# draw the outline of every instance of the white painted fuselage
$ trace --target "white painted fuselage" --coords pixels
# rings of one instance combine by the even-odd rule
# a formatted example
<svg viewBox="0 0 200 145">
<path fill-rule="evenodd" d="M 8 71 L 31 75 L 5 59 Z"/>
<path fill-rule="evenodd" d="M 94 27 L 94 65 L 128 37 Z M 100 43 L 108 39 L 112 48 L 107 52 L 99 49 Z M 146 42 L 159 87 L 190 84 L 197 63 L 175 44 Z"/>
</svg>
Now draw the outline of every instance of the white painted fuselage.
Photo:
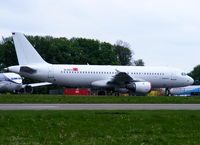
<svg viewBox="0 0 200 145">
<path fill-rule="evenodd" d="M 22 79 L 20 75 L 13 73 L 0 73 L 0 92 L 14 92 L 20 90 L 22 87 Z"/>
<path fill-rule="evenodd" d="M 82 86 L 92 86 L 92 83 L 96 81 L 103 80 L 108 80 L 115 76 L 117 73 L 117 71 L 123 72 L 127 73 L 130 77 L 134 78 L 134 80 L 151 82 L 153 88 L 163 88 L 181 87 L 189 85 L 193 83 L 193 79 L 188 76 L 180 70 L 166 67 L 147 67 L 141 66 L 143 67 L 133 66 L 117 66 L 95 65 L 60 65 L 46 64 L 44 65 L 29 65 L 30 68 L 37 70 L 37 72 L 33 74 L 24 73 L 20 73 L 19 68 L 20 70 L 20 66 L 15 66 L 9 67 L 9 71 L 15 72 L 25 77 L 33 78 L 39 80 L 45 81 L 65 86 L 71 86 L 75 87 Z"/>
</svg>

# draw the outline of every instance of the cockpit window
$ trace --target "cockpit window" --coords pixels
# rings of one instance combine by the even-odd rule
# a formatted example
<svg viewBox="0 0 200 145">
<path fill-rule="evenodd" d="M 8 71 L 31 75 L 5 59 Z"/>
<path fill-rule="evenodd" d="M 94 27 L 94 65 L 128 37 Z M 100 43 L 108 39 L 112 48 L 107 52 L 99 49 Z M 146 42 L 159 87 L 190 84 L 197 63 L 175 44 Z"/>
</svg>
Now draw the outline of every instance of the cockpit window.
<svg viewBox="0 0 200 145">
<path fill-rule="evenodd" d="M 13 80 L 20 80 L 22 78 L 10 78 Z"/>
<path fill-rule="evenodd" d="M 186 76 L 187 74 L 183 72 L 181 74 L 182 76 Z"/>
</svg>

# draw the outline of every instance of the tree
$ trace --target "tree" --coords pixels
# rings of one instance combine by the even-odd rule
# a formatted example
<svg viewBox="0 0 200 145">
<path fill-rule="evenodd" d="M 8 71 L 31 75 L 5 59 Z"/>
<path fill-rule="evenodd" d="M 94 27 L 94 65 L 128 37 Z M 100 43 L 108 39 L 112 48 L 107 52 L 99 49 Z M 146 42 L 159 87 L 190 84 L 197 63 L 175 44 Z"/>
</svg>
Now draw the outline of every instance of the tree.
<svg viewBox="0 0 200 145">
<path fill-rule="evenodd" d="M 117 40 L 116 44 L 115 45 L 115 49 L 117 56 L 117 58 L 121 65 L 132 65 L 131 61 L 132 57 L 132 53 L 130 49 L 130 44 L 126 43 L 128 42 L 124 42 L 121 40 Z"/>
<path fill-rule="evenodd" d="M 136 60 L 134 62 L 135 66 L 144 66 L 144 61 L 141 59 Z"/>
<path fill-rule="evenodd" d="M 74 38 L 70 39 L 64 38 L 54 38 L 50 36 L 40 37 L 42 36 L 26 36 L 27 38 L 36 49 L 42 57 L 46 61 L 50 63 L 69 64 L 85 64 L 90 63 L 88 64 L 103 65 L 130 65 L 131 61 L 132 53 L 130 49 L 130 45 L 127 43 L 122 41 L 118 41 L 116 45 L 111 44 L 106 42 L 101 42 L 98 40 L 89 39 L 81 38 Z M 5 67 L 13 65 L 17 65 L 18 63 L 13 43 L 11 37 L 9 37 L 4 39 L 0 44 L 0 60 L 1 64 L 0 65 L 1 69 Z"/>
<path fill-rule="evenodd" d="M 129 48 L 130 50 L 131 47 L 129 43 L 127 42 L 125 42 L 121 40 L 117 40 L 116 43 L 117 46 L 123 46 L 121 47 Z"/>
<path fill-rule="evenodd" d="M 0 44 L 0 68 L 1 70 L 6 67 L 8 66 L 17 65 L 18 63 L 17 57 L 16 54 L 12 40 L 12 38 L 10 37 L 6 38 L 3 38 L 2 42 Z"/>
<path fill-rule="evenodd" d="M 198 65 L 195 67 L 194 68 L 188 75 L 192 77 L 193 78 L 195 82 L 193 83 L 196 85 L 200 85 L 200 65 Z"/>
</svg>

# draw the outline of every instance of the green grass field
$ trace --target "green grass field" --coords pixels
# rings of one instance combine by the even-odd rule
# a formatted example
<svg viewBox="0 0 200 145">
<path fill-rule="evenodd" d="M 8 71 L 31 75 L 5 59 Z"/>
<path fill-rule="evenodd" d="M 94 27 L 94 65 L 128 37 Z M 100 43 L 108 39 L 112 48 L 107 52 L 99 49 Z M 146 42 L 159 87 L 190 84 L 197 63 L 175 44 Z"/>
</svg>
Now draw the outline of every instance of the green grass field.
<svg viewBox="0 0 200 145">
<path fill-rule="evenodd" d="M 129 97 L 121 96 L 77 96 L 57 95 L 11 95 L 1 94 L 0 97 L 0 103 L 200 103 L 200 97 L 169 97 L 165 96 L 159 97 L 139 96 L 127 96 Z"/>
<path fill-rule="evenodd" d="M 5 145 L 9 144 L 10 145 L 63 145 L 61 144 L 70 145 L 196 145 L 200 144 L 200 111 L 0 111 L 0 144 Z"/>
</svg>

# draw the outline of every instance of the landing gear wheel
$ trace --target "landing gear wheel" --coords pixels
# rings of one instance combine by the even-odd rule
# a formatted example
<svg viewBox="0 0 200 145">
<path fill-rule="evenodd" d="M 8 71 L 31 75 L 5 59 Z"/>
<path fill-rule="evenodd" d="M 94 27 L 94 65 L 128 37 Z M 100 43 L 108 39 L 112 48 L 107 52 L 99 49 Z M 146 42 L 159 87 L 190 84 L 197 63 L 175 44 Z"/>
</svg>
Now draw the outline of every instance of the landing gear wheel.
<svg viewBox="0 0 200 145">
<path fill-rule="evenodd" d="M 171 89 L 167 88 L 165 90 L 165 96 L 170 96 L 170 90 Z"/>
<path fill-rule="evenodd" d="M 105 91 L 100 91 L 99 90 L 98 95 L 103 96 L 107 95 L 106 94 Z"/>
</svg>

